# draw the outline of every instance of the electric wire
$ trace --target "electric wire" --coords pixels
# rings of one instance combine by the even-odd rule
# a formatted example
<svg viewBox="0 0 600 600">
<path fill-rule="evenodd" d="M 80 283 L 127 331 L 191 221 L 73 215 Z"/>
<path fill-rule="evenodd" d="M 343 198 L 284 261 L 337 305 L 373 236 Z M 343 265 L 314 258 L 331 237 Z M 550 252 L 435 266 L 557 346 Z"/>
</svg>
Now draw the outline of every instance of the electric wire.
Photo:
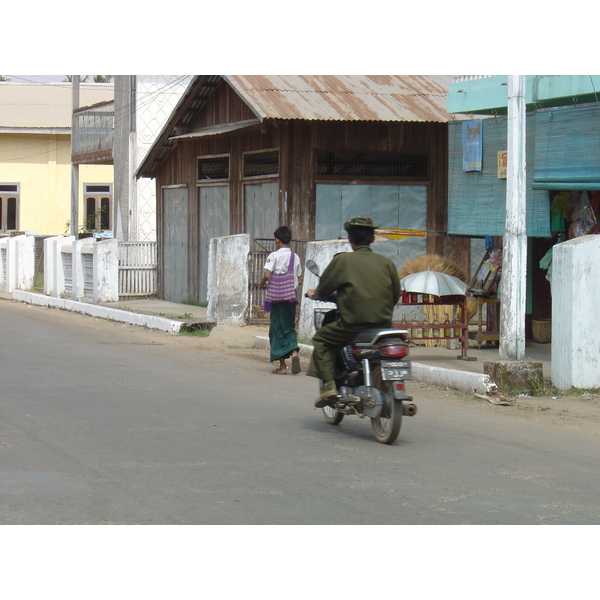
<svg viewBox="0 0 600 600">
<path fill-rule="evenodd" d="M 180 97 L 184 91 L 178 92 L 176 88 L 180 86 L 190 75 L 184 75 L 178 76 L 174 80 L 165 82 L 163 85 L 157 84 L 157 89 L 153 91 L 145 93 L 142 100 L 136 103 L 136 110 L 147 108 L 160 97 L 169 96 L 176 96 Z M 128 101 L 123 104 L 123 108 L 115 112 L 113 124 L 118 126 L 124 122 L 129 116 L 132 102 Z M 48 154 L 50 150 L 9 159 L 4 159 L 4 162 L 18 162 Z M 64 83 L 66 82 L 32 82 L 30 83 L 46 86 L 51 86 L 57 83 Z M 52 136 L 65 135 L 70 135 L 70 130 L 69 133 L 59 134 L 61 133 L 47 134 Z M 33 149 L 37 147 L 41 148 L 42 144 L 36 146 L 31 146 L 25 149 Z M 8 150 L 0 150 L 0 153 L 14 152 L 10 149 Z M 66 144 L 59 147 L 62 149 L 69 145 Z M 86 85 L 99 85 L 94 82 Z M 7 77 L 16 77 L 10 75 Z"/>
</svg>

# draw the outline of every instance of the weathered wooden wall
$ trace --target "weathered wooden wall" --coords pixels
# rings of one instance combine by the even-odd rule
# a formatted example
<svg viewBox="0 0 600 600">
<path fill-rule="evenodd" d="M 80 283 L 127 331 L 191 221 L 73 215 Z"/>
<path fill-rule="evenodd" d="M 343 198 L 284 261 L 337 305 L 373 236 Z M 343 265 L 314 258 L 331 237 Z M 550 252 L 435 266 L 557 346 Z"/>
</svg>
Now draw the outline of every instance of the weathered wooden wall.
<svg viewBox="0 0 600 600">
<path fill-rule="evenodd" d="M 160 249 L 163 224 L 162 196 L 161 187 L 171 185 L 187 185 L 189 193 L 188 253 L 189 295 L 192 299 L 197 294 L 199 227 L 197 186 L 206 184 L 197 182 L 197 160 L 199 156 L 226 154 L 230 155 L 230 234 L 245 233 L 244 209 L 244 179 L 242 175 L 243 153 L 257 150 L 278 149 L 280 154 L 279 185 L 279 221 L 290 226 L 296 239 L 314 240 L 315 224 L 315 184 L 330 182 L 374 183 L 373 179 L 351 180 L 316 177 L 316 152 L 320 150 L 359 152 L 390 152 L 428 155 L 428 176 L 424 180 L 377 179 L 376 183 L 425 183 L 428 187 L 428 230 L 445 232 L 447 220 L 447 125 L 443 123 L 422 123 L 293 121 L 267 121 L 247 131 L 179 141 L 157 171 L 157 236 Z M 253 111 L 224 83 L 216 91 L 190 128 L 194 130 L 217 124 L 254 118 Z M 468 244 L 460 239 L 450 240 L 444 235 L 433 236 L 428 239 L 428 251 L 449 255 L 467 268 Z M 158 284 L 162 291 L 162 273 L 159 265 Z"/>
</svg>

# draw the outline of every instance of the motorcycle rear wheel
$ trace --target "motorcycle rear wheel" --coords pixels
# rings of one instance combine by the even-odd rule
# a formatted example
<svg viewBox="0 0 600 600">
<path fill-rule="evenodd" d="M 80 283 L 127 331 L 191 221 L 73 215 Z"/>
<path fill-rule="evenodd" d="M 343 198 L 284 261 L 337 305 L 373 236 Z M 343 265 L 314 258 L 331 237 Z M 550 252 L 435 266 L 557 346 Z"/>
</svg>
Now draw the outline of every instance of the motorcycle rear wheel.
<svg viewBox="0 0 600 600">
<path fill-rule="evenodd" d="M 343 420 L 344 414 L 340 412 L 337 408 L 330 406 L 326 406 L 322 408 L 324 416 L 327 423 L 334 425 L 338 424 Z"/>
<path fill-rule="evenodd" d="M 381 415 L 371 419 L 372 428 L 377 441 L 384 444 L 391 444 L 397 439 L 401 427 L 402 413 L 402 401 L 393 397 L 387 390 L 387 382 L 382 381 L 381 372 L 381 367 L 378 365 L 373 369 L 372 378 L 373 385 L 383 393 L 385 403 Z"/>
</svg>

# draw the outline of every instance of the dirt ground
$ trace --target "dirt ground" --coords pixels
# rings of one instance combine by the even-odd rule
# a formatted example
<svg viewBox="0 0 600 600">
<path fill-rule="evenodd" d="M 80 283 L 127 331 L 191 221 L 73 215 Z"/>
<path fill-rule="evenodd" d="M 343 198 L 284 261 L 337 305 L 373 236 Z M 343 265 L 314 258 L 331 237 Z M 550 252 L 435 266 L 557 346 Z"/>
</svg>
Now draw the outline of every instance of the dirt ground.
<svg viewBox="0 0 600 600">
<path fill-rule="evenodd" d="M 600 394 L 598 390 L 580 395 L 540 396 L 532 397 L 516 396 L 512 405 L 495 405 L 484 399 L 471 395 L 413 380 L 410 384 L 410 391 L 416 400 L 425 394 L 431 400 L 465 407 L 482 413 L 491 412 L 504 415 L 509 419 L 522 419 L 546 425 L 559 427 L 600 436 Z M 29 310 L 55 310 L 60 319 L 75 324 L 78 320 L 81 325 L 91 328 L 100 337 L 109 336 L 117 329 L 131 337 L 131 343 L 143 346 L 158 345 L 167 346 L 176 351 L 183 351 L 187 353 L 214 352 L 227 356 L 236 356 L 257 362 L 257 367 L 270 371 L 274 366 L 268 362 L 268 350 L 254 348 L 256 335 L 268 335 L 267 328 L 254 326 L 238 327 L 217 326 L 205 337 L 187 334 L 174 335 L 125 324 L 85 316 L 61 310 L 29 307 Z M 303 358 L 303 372 L 308 365 Z"/>
</svg>

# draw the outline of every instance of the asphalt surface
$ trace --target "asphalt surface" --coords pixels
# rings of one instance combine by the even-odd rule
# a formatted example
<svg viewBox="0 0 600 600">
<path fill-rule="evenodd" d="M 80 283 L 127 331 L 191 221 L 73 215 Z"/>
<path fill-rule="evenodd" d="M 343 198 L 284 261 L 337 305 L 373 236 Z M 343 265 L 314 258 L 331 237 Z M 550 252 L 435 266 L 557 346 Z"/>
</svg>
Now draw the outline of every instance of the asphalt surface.
<svg viewBox="0 0 600 600">
<path fill-rule="evenodd" d="M 236 346 L 212 346 L 209 339 L 175 336 L 61 311 L 2 301 L 0 305 L 0 523 L 14 524 L 600 524 L 599 436 L 512 418 L 501 411 L 477 410 L 465 399 L 414 384 L 413 392 L 420 411 L 414 419 L 405 418 L 397 442 L 390 447 L 375 442 L 368 420 L 349 416 L 338 426 L 329 426 L 312 404 L 317 384 L 307 376 L 272 376 L 271 365 Z"/>
</svg>

